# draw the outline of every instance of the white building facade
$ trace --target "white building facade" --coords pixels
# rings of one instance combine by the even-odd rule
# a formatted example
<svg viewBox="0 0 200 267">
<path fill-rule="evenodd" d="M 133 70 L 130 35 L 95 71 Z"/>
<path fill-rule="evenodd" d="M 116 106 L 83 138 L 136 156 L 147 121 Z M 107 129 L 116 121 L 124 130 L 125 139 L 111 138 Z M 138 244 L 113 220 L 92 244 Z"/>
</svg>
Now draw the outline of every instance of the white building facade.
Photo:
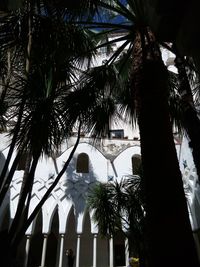
<svg viewBox="0 0 200 267">
<path fill-rule="evenodd" d="M 92 219 L 92 214 L 88 212 L 86 200 L 89 190 L 98 182 L 104 183 L 115 179 L 119 180 L 128 175 L 134 173 L 133 157 L 140 157 L 140 148 L 138 132 L 132 130 L 132 136 L 122 128 L 118 129 L 114 128 L 113 132 L 119 134 L 110 139 L 106 139 L 94 145 L 89 138 L 83 136 L 66 171 L 53 191 L 43 206 L 37 217 L 27 230 L 19 251 L 19 258 L 21 263 L 26 267 L 46 266 L 51 267 L 63 267 L 67 266 L 66 257 L 66 249 L 70 248 L 74 251 L 75 257 L 75 267 L 99 267 L 128 266 L 128 254 L 126 245 L 126 241 L 122 235 L 118 234 L 111 239 L 103 238 L 98 234 L 98 228 Z M 53 182 L 67 160 L 77 137 L 72 137 L 67 143 L 63 144 L 59 153 L 54 159 L 50 158 L 42 158 L 40 161 L 36 170 L 31 202 L 30 209 L 31 213 L 49 187 Z M 190 209 L 191 222 L 194 232 L 199 229 L 200 224 L 198 212 L 200 204 L 199 195 L 199 186 L 195 172 L 190 150 L 185 139 L 181 141 L 176 139 L 177 155 L 179 159 Z M 0 218 L 1 230 L 6 227 L 15 215 L 23 176 L 23 170 L 17 170 L 12 181 L 8 198 L 1 209 Z M 3 165 L 8 149 L 5 145 L 6 136 L 2 135 L 1 142 L 1 166 Z"/>
</svg>

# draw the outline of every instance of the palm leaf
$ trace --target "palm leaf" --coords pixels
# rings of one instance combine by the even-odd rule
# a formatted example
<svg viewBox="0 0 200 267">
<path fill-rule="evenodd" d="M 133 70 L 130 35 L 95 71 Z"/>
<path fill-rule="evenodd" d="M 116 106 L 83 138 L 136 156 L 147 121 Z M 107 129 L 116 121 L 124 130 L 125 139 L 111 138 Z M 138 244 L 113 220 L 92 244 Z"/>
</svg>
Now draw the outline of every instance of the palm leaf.
<svg viewBox="0 0 200 267">
<path fill-rule="evenodd" d="M 103 236 L 107 236 L 108 234 L 112 234 L 114 230 L 115 214 L 113 214 L 113 210 L 112 197 L 112 193 L 109 189 L 106 184 L 97 184 L 93 189 L 91 193 L 88 196 L 87 202 L 90 209 L 94 210 L 93 217 L 94 221 L 97 222 L 98 228 L 99 226 L 99 231 Z"/>
</svg>

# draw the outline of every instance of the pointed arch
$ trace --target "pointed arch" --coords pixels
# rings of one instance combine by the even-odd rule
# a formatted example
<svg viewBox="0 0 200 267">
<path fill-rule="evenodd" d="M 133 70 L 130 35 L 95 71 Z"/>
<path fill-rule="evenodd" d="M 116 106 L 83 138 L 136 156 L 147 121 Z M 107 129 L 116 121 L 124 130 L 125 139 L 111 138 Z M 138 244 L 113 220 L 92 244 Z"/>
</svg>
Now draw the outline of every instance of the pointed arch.
<svg viewBox="0 0 200 267">
<path fill-rule="evenodd" d="M 68 213 L 66 223 L 66 234 L 69 230 L 70 232 L 72 228 L 74 232 L 76 229 L 76 220 L 75 216 L 74 207 L 72 204 L 71 207 Z"/>
<path fill-rule="evenodd" d="M 91 232 L 91 223 L 89 213 L 90 212 L 86 211 L 84 213 L 82 224 L 83 222 L 83 231 L 81 236 L 80 261 L 80 266 L 84 266 L 87 267 L 92 266 L 93 252 L 93 236 Z"/>
<path fill-rule="evenodd" d="M 43 241 L 42 226 L 43 220 L 42 215 L 42 211 L 40 211 L 35 219 L 35 221 L 33 225 L 33 234 L 31 239 L 29 255 L 28 262 L 28 266 L 32 267 L 37 266 L 39 266 L 41 262 L 42 249 Z"/>
<path fill-rule="evenodd" d="M 76 229 L 76 220 L 74 212 L 74 206 L 72 205 L 67 217 L 66 226 L 66 233 L 64 239 L 64 255 L 65 255 L 63 259 L 63 266 L 67 266 L 67 262 L 66 251 L 68 249 L 72 249 L 75 255 L 76 251 L 76 242 L 77 238 Z M 74 261 L 74 265 L 75 267 L 75 263 Z"/>
<path fill-rule="evenodd" d="M 51 266 L 53 267 L 57 266 L 57 260 L 58 248 L 59 230 L 59 223 L 58 208 L 55 208 L 50 227 L 50 232 L 48 236 L 47 249 L 47 251 L 48 257 L 46 257 L 45 264 L 47 266 Z"/>
</svg>

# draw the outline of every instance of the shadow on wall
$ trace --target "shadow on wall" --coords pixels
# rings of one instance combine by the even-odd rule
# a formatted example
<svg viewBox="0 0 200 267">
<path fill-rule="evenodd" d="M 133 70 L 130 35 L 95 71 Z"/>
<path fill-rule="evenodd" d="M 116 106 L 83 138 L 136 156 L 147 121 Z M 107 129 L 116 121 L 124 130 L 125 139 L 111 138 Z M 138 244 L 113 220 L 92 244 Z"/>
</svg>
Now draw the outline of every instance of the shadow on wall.
<svg viewBox="0 0 200 267">
<path fill-rule="evenodd" d="M 67 198 L 71 200 L 73 202 L 75 209 L 76 213 L 83 213 L 85 208 L 85 203 L 88 193 L 96 183 L 97 181 L 97 176 L 94 172 L 92 165 L 88 156 L 88 162 L 86 162 L 88 165 L 88 169 L 87 167 L 88 172 L 81 172 L 81 168 L 80 167 L 77 173 L 77 158 L 73 158 L 70 163 L 66 171 L 67 178 L 66 181 L 66 194 Z"/>
</svg>

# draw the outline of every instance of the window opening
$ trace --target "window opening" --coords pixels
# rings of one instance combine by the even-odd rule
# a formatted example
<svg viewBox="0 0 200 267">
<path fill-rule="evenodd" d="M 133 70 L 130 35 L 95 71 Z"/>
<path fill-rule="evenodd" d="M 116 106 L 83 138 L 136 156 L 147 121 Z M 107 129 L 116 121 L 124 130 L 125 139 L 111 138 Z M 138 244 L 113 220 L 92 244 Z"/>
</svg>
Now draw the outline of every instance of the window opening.
<svg viewBox="0 0 200 267">
<path fill-rule="evenodd" d="M 132 171 L 133 175 L 140 175 L 141 171 L 141 156 L 139 155 L 134 155 L 132 158 Z"/>
<path fill-rule="evenodd" d="M 89 173 L 89 158 L 87 154 L 86 153 L 82 153 L 78 155 L 77 159 L 76 172 L 79 173 Z"/>
</svg>

